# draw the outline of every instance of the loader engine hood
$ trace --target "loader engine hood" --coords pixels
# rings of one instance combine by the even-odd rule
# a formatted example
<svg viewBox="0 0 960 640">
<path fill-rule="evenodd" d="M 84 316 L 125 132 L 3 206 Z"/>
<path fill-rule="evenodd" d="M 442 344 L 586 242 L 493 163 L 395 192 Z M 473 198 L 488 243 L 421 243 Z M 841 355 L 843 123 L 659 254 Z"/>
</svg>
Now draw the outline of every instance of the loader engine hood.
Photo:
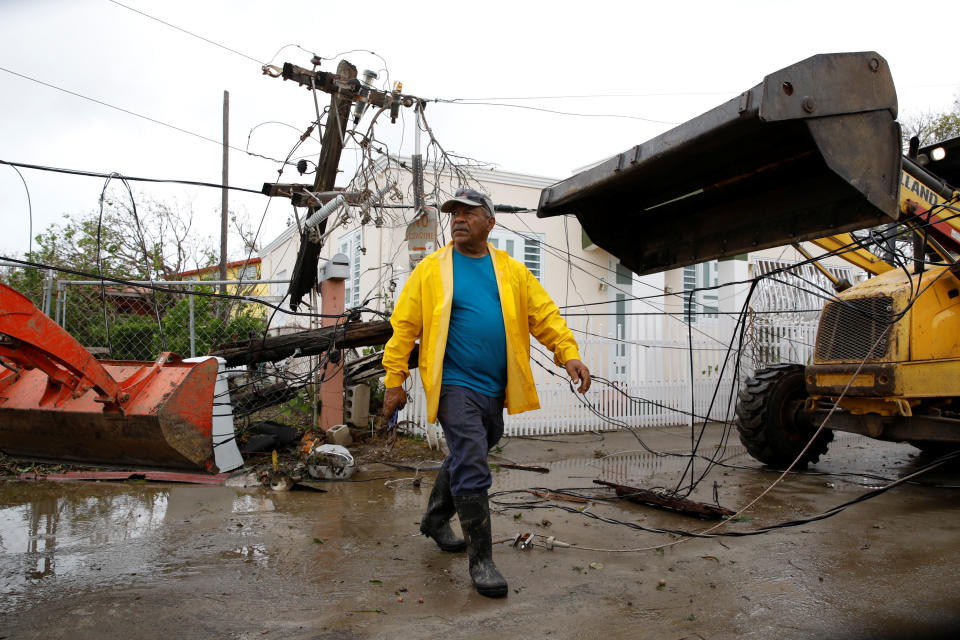
<svg viewBox="0 0 960 640">
<path fill-rule="evenodd" d="M 901 154 L 896 93 L 886 61 L 875 52 L 820 54 L 766 76 L 762 82 L 731 100 L 663 134 L 543 190 L 537 216 L 575 215 L 592 242 L 618 257 L 623 264 L 640 275 L 897 220 Z"/>
</svg>

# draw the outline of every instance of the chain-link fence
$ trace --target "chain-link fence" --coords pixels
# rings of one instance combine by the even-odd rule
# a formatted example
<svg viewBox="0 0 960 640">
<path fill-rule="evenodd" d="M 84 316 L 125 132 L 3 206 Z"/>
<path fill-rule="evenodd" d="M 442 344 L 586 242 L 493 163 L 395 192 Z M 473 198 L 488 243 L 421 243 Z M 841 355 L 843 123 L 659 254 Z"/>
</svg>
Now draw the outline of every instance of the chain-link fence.
<svg viewBox="0 0 960 640">
<path fill-rule="evenodd" d="M 708 407 L 718 385 L 720 398 L 729 398 L 737 380 L 757 368 L 780 362 L 811 363 L 817 321 L 804 318 L 794 309 L 808 309 L 809 301 L 789 298 L 790 305 L 781 304 L 777 314 L 748 315 L 743 352 L 726 355 L 735 322 L 700 322 L 691 334 L 682 322 L 666 322 L 663 317 L 645 317 L 630 323 L 631 333 L 610 337 L 579 338 L 594 374 L 610 380 L 613 386 L 591 397 L 592 407 L 586 405 L 561 381 L 534 367 L 544 410 L 507 418 L 509 433 L 570 432 L 623 425 L 658 426 L 687 422 L 689 413 L 727 419 L 730 408 L 725 400 Z M 59 280 L 53 273 L 24 269 L 17 281 L 26 295 L 98 358 L 151 361 L 165 350 L 187 357 L 202 356 L 229 342 L 239 351 L 259 351 L 265 339 L 316 328 L 320 318 L 290 314 L 279 308 L 279 296 L 266 296 L 271 281 L 224 281 L 228 296 L 220 298 L 218 281 L 109 283 L 95 280 Z M 308 350 L 308 357 L 293 348 L 276 361 L 228 368 L 231 404 L 238 432 L 284 431 L 277 426 L 304 428 L 318 424 L 318 392 L 324 382 L 343 371 L 346 394 L 344 421 L 356 428 L 370 429 L 383 395 L 375 347 L 334 350 L 335 360 L 323 349 Z M 400 416 L 405 431 L 427 435 L 425 402 L 416 371 L 410 388 L 411 402 Z M 723 360 L 746 357 L 738 369 Z M 539 358 L 550 369 L 552 362 Z"/>
<path fill-rule="evenodd" d="M 113 359 L 151 361 L 165 350 L 187 357 L 205 355 L 221 343 L 263 335 L 270 308 L 238 296 L 252 296 L 252 287 L 231 281 L 227 289 L 228 298 L 217 297 L 218 282 L 140 282 L 121 285 L 94 281 L 59 280 L 55 285 L 55 295 L 51 310 L 44 310 L 84 346 L 94 352 Z"/>
</svg>

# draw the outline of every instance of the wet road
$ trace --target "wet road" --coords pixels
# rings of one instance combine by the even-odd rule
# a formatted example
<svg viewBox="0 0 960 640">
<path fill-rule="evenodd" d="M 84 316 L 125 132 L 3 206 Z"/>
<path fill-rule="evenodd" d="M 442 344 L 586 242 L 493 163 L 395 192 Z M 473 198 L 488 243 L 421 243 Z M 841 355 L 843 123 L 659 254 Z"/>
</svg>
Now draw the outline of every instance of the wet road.
<svg viewBox="0 0 960 640">
<path fill-rule="evenodd" d="M 506 509 L 493 517 L 494 539 L 528 531 L 599 549 L 662 548 L 628 554 L 570 549 L 520 551 L 500 544 L 494 555 L 511 588 L 505 600 L 484 599 L 471 589 L 464 554 L 444 554 L 418 534 L 419 519 L 430 489 L 383 481 L 412 475 L 372 465 L 352 482 L 327 483 L 328 493 L 150 484 L 0 482 L 0 638 L 471 638 L 478 637 L 637 638 L 854 638 L 921 637 L 954 629 L 960 609 L 960 575 L 957 571 L 959 489 L 905 485 L 825 520 L 756 536 L 692 540 L 670 546 L 676 536 L 641 532 L 577 513 L 582 504 L 555 502 L 571 508 Z M 629 433 L 571 436 L 554 441 L 510 440 L 503 451 L 511 460 L 550 467 L 549 475 L 503 469 L 496 473 L 493 491 L 591 486 L 595 478 L 672 488 L 680 479 L 686 460 L 633 453 L 599 457 L 638 447 Z M 884 482 L 855 475 L 800 475 L 789 477 L 748 513 L 722 530 L 740 532 L 817 514 Z M 838 474 L 872 473 L 894 479 L 924 463 L 912 447 L 843 436 L 815 470 Z M 693 497 L 711 502 L 715 489 L 722 505 L 738 509 L 774 481 L 777 474 L 753 469 L 715 468 Z M 702 521 L 633 504 L 594 502 L 587 513 L 642 526 L 689 530 L 705 528 Z M 681 450 L 690 435 L 680 430 L 650 431 L 648 440 L 655 448 Z M 925 474 L 923 481 L 960 487 L 960 468 Z M 723 455 L 734 465 L 757 466 L 736 446 Z M 533 500 L 530 494 L 503 493 L 504 503 Z"/>
</svg>

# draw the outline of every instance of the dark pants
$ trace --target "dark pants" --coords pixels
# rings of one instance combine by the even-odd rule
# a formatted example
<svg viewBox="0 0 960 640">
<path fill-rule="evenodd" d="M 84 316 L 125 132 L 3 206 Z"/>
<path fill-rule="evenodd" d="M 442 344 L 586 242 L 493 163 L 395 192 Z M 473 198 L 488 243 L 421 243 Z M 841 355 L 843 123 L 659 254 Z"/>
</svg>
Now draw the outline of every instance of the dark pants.
<svg viewBox="0 0 960 640">
<path fill-rule="evenodd" d="M 449 450 L 444 466 L 450 475 L 452 496 L 476 495 L 485 491 L 493 484 L 487 460 L 487 453 L 502 437 L 504 428 L 503 417 L 503 398 L 486 396 L 466 387 L 441 385 L 438 416 Z"/>
</svg>

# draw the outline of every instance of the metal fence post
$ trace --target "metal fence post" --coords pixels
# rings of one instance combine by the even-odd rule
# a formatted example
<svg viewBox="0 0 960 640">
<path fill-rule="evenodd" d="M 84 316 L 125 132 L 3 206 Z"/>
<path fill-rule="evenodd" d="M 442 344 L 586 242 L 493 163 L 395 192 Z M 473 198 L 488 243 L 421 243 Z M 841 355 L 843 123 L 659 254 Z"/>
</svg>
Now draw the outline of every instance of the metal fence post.
<svg viewBox="0 0 960 640">
<path fill-rule="evenodd" d="M 45 315 L 50 316 L 52 304 L 51 303 L 53 284 L 53 270 L 48 270 L 44 280 L 43 299 L 43 308 L 42 310 Z"/>
<path fill-rule="evenodd" d="M 60 281 L 56 281 L 56 296 L 54 299 L 55 307 L 54 305 L 54 310 L 53 321 L 62 326 L 61 317 L 61 307 L 62 285 Z"/>
<path fill-rule="evenodd" d="M 195 338 L 195 329 L 194 306 L 194 294 L 192 286 L 188 295 L 189 322 L 190 357 L 196 357 Z"/>
</svg>

